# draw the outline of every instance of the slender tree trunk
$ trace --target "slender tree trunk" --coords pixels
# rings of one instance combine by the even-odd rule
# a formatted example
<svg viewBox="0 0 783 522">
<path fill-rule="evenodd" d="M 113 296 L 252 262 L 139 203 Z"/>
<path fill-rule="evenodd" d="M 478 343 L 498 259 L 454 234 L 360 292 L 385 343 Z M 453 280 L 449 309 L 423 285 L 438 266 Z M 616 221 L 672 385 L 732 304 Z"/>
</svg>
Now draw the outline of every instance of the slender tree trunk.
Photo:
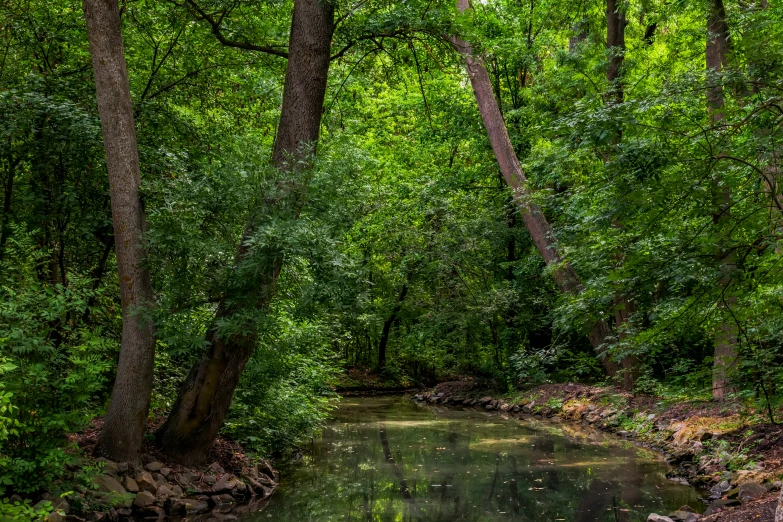
<svg viewBox="0 0 783 522">
<path fill-rule="evenodd" d="M 610 59 L 606 75 L 609 90 L 606 95 L 606 102 L 607 106 L 622 104 L 624 100 L 623 72 L 624 58 L 626 49 L 625 38 L 626 17 L 620 6 L 621 0 L 607 0 L 606 14 L 607 24 L 607 49 Z M 636 310 L 634 301 L 621 291 L 617 291 L 616 298 L 615 324 L 620 341 L 628 336 L 628 320 Z M 638 362 L 634 356 L 625 356 L 621 360 L 623 389 L 632 390 L 638 374 Z M 613 141 L 613 145 L 619 145 L 622 139 L 622 129 L 618 126 Z M 616 253 L 617 262 L 621 266 L 624 259 L 621 247 Z M 622 229 L 623 225 L 618 218 L 614 224 L 618 229 Z M 609 153 L 604 154 L 604 162 L 609 163 Z"/>
<path fill-rule="evenodd" d="M 262 264 L 250 278 L 229 289 L 219 305 L 215 320 L 206 337 L 208 350 L 189 375 L 168 418 L 156 435 L 163 452 L 185 464 L 199 463 L 206 458 L 227 413 L 242 372 L 256 346 L 258 334 L 253 323 L 228 336 L 220 335 L 219 326 L 222 320 L 234 316 L 236 312 L 266 309 L 271 301 L 283 262 L 284 253 L 273 245 L 251 253 L 248 246 L 258 224 L 252 218 L 246 227 L 237 256 L 237 264 L 249 256 L 261 256 Z M 334 9 L 326 0 L 295 0 L 289 46 L 289 60 L 285 79 L 282 112 L 273 154 L 273 163 L 284 172 L 296 172 L 306 165 L 319 136 L 320 122 L 327 82 L 332 34 L 334 29 Z M 306 179 L 294 184 L 283 182 L 276 187 L 277 194 L 263 201 L 267 210 L 295 217 L 301 204 L 301 195 L 306 189 Z"/>
<path fill-rule="evenodd" d="M 401 290 L 396 304 L 391 313 L 384 323 L 381 337 L 379 342 L 378 353 L 378 369 L 381 370 L 385 367 L 386 361 L 386 350 L 391 329 L 402 307 L 408 291 L 408 286 L 406 282 L 403 286 Z"/>
<path fill-rule="evenodd" d="M 722 293 L 729 296 L 719 301 L 718 306 L 722 319 L 716 330 L 714 339 L 713 399 L 719 401 L 725 400 L 726 396 L 735 390 L 730 386 L 729 370 L 735 364 L 737 357 L 737 343 L 738 335 L 737 326 L 729 315 L 729 309 L 737 300 L 725 291 L 732 281 L 732 273 L 735 268 L 735 256 L 726 253 L 725 237 L 721 237 L 716 255 L 720 264 Z M 727 63 L 730 44 L 729 33 L 723 0 L 710 0 L 710 11 L 707 22 L 706 63 L 708 78 L 707 104 L 708 116 L 711 124 L 716 127 L 725 119 L 723 89 L 718 76 Z M 730 192 L 720 179 L 719 170 L 713 178 L 714 223 L 719 226 L 725 223 L 730 216 Z M 713 154 L 717 156 L 719 152 L 714 150 Z"/>
<path fill-rule="evenodd" d="M 512 145 L 503 119 L 497 106 L 489 77 L 480 57 L 474 55 L 470 44 L 453 35 L 451 42 L 455 49 L 463 56 L 474 93 L 490 142 L 504 179 L 512 191 L 512 196 L 526 227 L 530 233 L 534 243 L 547 265 L 554 266 L 554 279 L 561 291 L 568 294 L 575 294 L 582 291 L 583 285 L 571 264 L 561 258 L 557 249 L 556 240 L 552 229 L 538 205 L 531 201 L 531 195 L 526 186 L 527 181 Z M 608 346 L 612 341 L 612 332 L 603 320 L 598 320 L 587 335 L 592 345 L 602 357 L 604 364 L 609 375 L 614 376 L 621 367 L 611 359 L 608 353 Z M 462 12 L 469 8 L 468 0 L 458 0 L 458 8 Z"/>
<path fill-rule="evenodd" d="M 16 168 L 20 160 L 19 158 L 15 159 L 10 154 L 7 158 L 8 170 L 4 186 L 3 214 L 0 226 L 0 261 L 3 259 L 7 240 L 10 234 L 10 223 L 13 189 L 13 185 L 15 180 Z"/>
<path fill-rule="evenodd" d="M 139 463 L 152 386 L 155 346 L 154 328 L 139 311 L 154 302 L 149 273 L 143 268 L 145 253 L 142 243 L 142 236 L 145 226 L 145 218 L 139 191 L 141 179 L 132 104 L 124 55 L 118 4 L 115 0 L 84 0 L 83 4 L 96 84 L 96 90 L 110 184 L 110 193 L 123 319 L 122 340 L 117 372 L 109 406 L 96 450 L 97 453 L 116 461 Z"/>
</svg>

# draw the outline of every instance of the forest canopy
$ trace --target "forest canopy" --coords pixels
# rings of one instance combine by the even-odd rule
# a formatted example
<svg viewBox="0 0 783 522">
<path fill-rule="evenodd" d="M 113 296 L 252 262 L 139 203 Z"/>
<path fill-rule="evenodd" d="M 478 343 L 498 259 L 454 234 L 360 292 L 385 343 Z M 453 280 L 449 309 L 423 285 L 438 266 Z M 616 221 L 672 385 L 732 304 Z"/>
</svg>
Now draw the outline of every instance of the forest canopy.
<svg viewBox="0 0 783 522">
<path fill-rule="evenodd" d="M 73 435 L 98 416 L 105 419 L 96 452 L 117 461 L 138 461 L 149 419 L 156 419 L 155 441 L 164 453 L 183 463 L 202 462 L 219 432 L 261 455 L 283 455 L 316 431 L 334 404 L 335 390 L 368 373 L 401 388 L 469 374 L 516 390 L 547 382 L 607 383 L 634 392 L 751 403 L 772 413 L 783 396 L 783 174 L 780 170 L 783 78 L 783 8 L 778 2 L 719 0 L 483 0 L 472 3 L 435 0 L 122 0 L 30 0 L 0 3 L 0 172 L 3 188 L 0 230 L 0 496 L 32 496 L 51 487 L 73 456 Z"/>
</svg>

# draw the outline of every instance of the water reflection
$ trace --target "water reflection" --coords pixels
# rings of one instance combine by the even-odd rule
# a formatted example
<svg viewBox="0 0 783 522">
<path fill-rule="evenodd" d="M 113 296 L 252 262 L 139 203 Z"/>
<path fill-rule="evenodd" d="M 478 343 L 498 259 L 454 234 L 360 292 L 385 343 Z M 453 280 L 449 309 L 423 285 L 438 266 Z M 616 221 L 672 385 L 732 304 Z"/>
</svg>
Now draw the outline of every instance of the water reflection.
<svg viewBox="0 0 783 522">
<path fill-rule="evenodd" d="M 354 399 L 341 405 L 322 437 L 314 441 L 312 454 L 284 475 L 283 482 L 265 510 L 245 519 L 249 521 L 273 520 L 282 522 L 327 521 L 405 522 L 522 520 L 527 521 L 627 522 L 645 520 L 650 511 L 671 512 L 686 503 L 698 509 L 697 493 L 691 488 L 668 481 L 664 475 L 667 468 L 657 456 L 632 445 L 574 425 L 537 420 L 504 419 L 475 410 L 438 410 L 417 406 L 401 398 Z"/>
</svg>

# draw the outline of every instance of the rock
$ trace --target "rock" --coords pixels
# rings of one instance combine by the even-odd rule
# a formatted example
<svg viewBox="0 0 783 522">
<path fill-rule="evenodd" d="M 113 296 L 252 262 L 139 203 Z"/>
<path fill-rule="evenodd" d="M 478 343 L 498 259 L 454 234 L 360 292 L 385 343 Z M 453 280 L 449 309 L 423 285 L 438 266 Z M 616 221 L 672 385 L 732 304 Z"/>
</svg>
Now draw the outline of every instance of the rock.
<svg viewBox="0 0 783 522">
<path fill-rule="evenodd" d="M 729 507 L 740 505 L 739 501 L 732 499 L 718 499 L 711 503 L 704 512 L 704 517 L 718 512 Z"/>
<path fill-rule="evenodd" d="M 166 485 L 160 485 L 156 491 L 155 496 L 158 500 L 158 503 L 162 504 L 166 500 L 173 495 L 173 491 Z"/>
<path fill-rule="evenodd" d="M 117 479 L 109 475 L 100 475 L 95 478 L 95 482 L 98 486 L 98 490 L 101 491 L 112 493 L 124 494 L 128 492 L 126 490 Z"/>
<path fill-rule="evenodd" d="M 763 486 L 759 484 L 755 483 L 746 483 L 739 486 L 739 491 L 737 497 L 743 503 L 760 497 L 767 493 L 767 489 Z"/>
<path fill-rule="evenodd" d="M 122 462 L 116 464 L 117 468 L 117 472 L 121 474 L 128 472 L 129 468 L 130 467 L 128 462 Z"/>
<path fill-rule="evenodd" d="M 243 482 L 232 474 L 226 474 L 212 486 L 212 491 L 216 493 L 228 493 L 237 494 L 234 496 L 243 496 L 246 488 Z"/>
<path fill-rule="evenodd" d="M 68 515 L 71 511 L 71 507 L 65 498 L 55 496 L 48 493 L 42 496 L 45 500 L 49 500 L 51 504 L 53 511 L 59 511 L 64 515 Z"/>
<path fill-rule="evenodd" d="M 157 485 L 159 487 L 167 484 L 167 480 L 166 479 L 163 475 L 159 473 L 155 473 L 154 475 L 153 473 L 153 478 Z"/>
<path fill-rule="evenodd" d="M 191 472 L 192 471 L 187 471 L 177 475 L 176 479 L 179 484 L 183 486 L 187 486 L 200 480 L 201 476 L 199 473 Z"/>
<path fill-rule="evenodd" d="M 678 511 L 686 512 L 691 513 L 696 513 L 696 511 L 688 505 L 684 505 L 680 507 Z"/>
<path fill-rule="evenodd" d="M 45 520 L 47 522 L 65 522 L 65 514 L 61 513 L 57 511 L 54 511 L 48 515 Z"/>
<path fill-rule="evenodd" d="M 134 479 L 126 475 L 123 480 L 123 485 L 126 490 L 131 493 L 138 493 L 140 489 L 138 485 Z"/>
<path fill-rule="evenodd" d="M 145 466 L 145 470 L 146 469 L 151 472 L 156 472 L 165 466 L 161 463 L 156 461 L 150 463 Z"/>
<path fill-rule="evenodd" d="M 65 518 L 65 522 L 85 522 L 87 521 L 83 518 L 75 515 L 67 515 Z"/>
<path fill-rule="evenodd" d="M 106 522 L 108 521 L 108 517 L 106 513 L 100 512 L 93 512 L 88 515 L 87 520 L 90 522 Z"/>
<path fill-rule="evenodd" d="M 506 403 L 502 403 L 500 406 L 500 410 L 504 412 L 510 411 L 508 410 L 511 409 L 511 406 Z"/>
<path fill-rule="evenodd" d="M 153 505 L 155 502 L 155 496 L 151 493 L 147 491 L 140 491 L 136 496 L 133 502 L 133 506 L 137 508 L 142 508 Z"/>
<path fill-rule="evenodd" d="M 180 498 L 184 496 L 184 493 L 182 489 L 179 485 L 174 485 L 170 488 L 172 492 L 172 493 L 171 497 L 176 498 Z"/>
<path fill-rule="evenodd" d="M 160 474 L 167 478 L 168 478 L 171 473 L 172 470 L 170 468 L 164 467 L 160 469 Z"/>
<path fill-rule="evenodd" d="M 518 413 L 520 410 L 521 409 L 519 405 L 514 405 L 511 409 L 512 412 L 514 413 Z"/>
<path fill-rule="evenodd" d="M 268 461 L 263 460 L 258 463 L 257 468 L 258 472 L 266 475 L 276 482 L 279 478 L 279 473 L 272 467 Z"/>
<path fill-rule="evenodd" d="M 648 516 L 647 521 L 648 522 L 674 522 L 671 518 L 653 513 Z"/>
<path fill-rule="evenodd" d="M 95 460 L 102 465 L 103 471 L 110 474 L 118 474 L 118 465 L 114 462 L 102 457 Z"/>
<path fill-rule="evenodd" d="M 213 475 L 204 475 L 202 479 L 203 482 L 209 485 L 213 485 L 217 482 L 217 478 Z"/>
<path fill-rule="evenodd" d="M 116 511 L 119 517 L 130 517 L 132 514 L 132 509 L 130 508 L 118 508 Z"/>
<path fill-rule="evenodd" d="M 215 462 L 213 462 L 208 468 L 213 474 L 220 475 L 224 473 L 225 473 L 225 471 L 219 463 Z"/>
<path fill-rule="evenodd" d="M 534 408 L 536 404 L 535 401 L 531 401 L 531 402 L 527 404 L 522 407 L 523 412 L 528 414 L 532 413 Z"/>
<path fill-rule="evenodd" d="M 695 522 L 699 519 L 698 515 L 692 512 L 679 510 L 669 514 L 669 517 L 676 522 Z"/>
<path fill-rule="evenodd" d="M 731 482 L 737 486 L 747 483 L 756 483 L 760 484 L 774 478 L 773 474 L 755 470 L 740 470 L 733 475 Z"/>
<path fill-rule="evenodd" d="M 209 510 L 209 505 L 207 501 L 195 499 L 186 498 L 184 499 L 177 499 L 170 502 L 169 507 L 170 514 L 183 515 L 189 516 L 203 513 Z"/>
<path fill-rule="evenodd" d="M 153 493 L 158 489 L 158 485 L 150 473 L 146 471 L 142 471 L 135 477 L 135 481 L 141 491 L 145 491 Z"/>
<path fill-rule="evenodd" d="M 10 503 L 13 504 L 17 503 L 22 504 L 23 502 L 23 498 L 17 494 L 13 494 L 9 499 Z"/>
<path fill-rule="evenodd" d="M 235 502 L 233 497 L 228 494 L 221 494 L 219 495 L 214 495 L 211 499 L 217 507 L 225 506 L 233 504 Z"/>
<path fill-rule="evenodd" d="M 137 512 L 140 516 L 149 519 L 164 519 L 166 514 L 163 508 L 153 505 L 151 505 L 143 508 L 140 508 Z"/>
<path fill-rule="evenodd" d="M 483 407 L 487 410 L 490 411 L 495 409 L 495 407 L 494 405 L 490 403 L 491 404 L 487 404 Z"/>
<path fill-rule="evenodd" d="M 715 499 L 720 498 L 723 494 L 731 489 L 731 484 L 727 481 L 723 481 L 718 484 L 712 487 L 710 490 L 711 495 L 710 496 L 711 499 Z"/>
</svg>

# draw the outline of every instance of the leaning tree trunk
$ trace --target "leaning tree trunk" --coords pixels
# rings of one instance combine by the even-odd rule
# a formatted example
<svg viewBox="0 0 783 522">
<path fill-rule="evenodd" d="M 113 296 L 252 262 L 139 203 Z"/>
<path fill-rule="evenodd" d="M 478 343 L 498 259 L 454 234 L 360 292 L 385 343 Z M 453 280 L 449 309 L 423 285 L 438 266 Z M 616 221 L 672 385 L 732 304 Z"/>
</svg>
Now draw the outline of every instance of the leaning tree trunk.
<svg viewBox="0 0 783 522">
<path fill-rule="evenodd" d="M 96 449 L 97 453 L 116 461 L 140 462 L 140 455 L 152 388 L 155 347 L 154 329 L 142 312 L 144 307 L 152 305 L 153 297 L 150 276 L 144 266 L 145 251 L 142 245 L 142 236 L 145 226 L 145 218 L 139 192 L 141 180 L 134 119 L 122 39 L 118 3 L 114 0 L 84 0 L 83 5 L 96 85 L 96 90 L 110 184 L 110 193 L 123 320 L 121 347 L 116 377 L 108 410 Z"/>
<path fill-rule="evenodd" d="M 607 31 L 607 52 L 611 55 L 606 75 L 609 90 L 606 95 L 606 106 L 612 106 L 624 103 L 623 68 L 626 48 L 625 37 L 626 18 L 617 0 L 607 0 L 606 7 Z M 636 310 L 634 301 L 621 291 L 617 291 L 615 299 L 616 303 L 615 320 L 616 329 L 620 340 L 624 339 L 627 335 L 629 319 Z M 623 388 L 627 390 L 633 389 L 638 373 L 638 362 L 635 356 L 627 355 L 621 358 Z M 622 128 L 618 125 L 613 141 L 613 145 L 618 145 L 622 139 Z M 616 252 L 617 265 L 622 265 L 624 257 L 621 248 Z M 619 229 L 623 229 L 623 225 L 619 219 L 613 223 Z M 609 153 L 604 155 L 604 162 L 609 163 Z"/>
<path fill-rule="evenodd" d="M 252 218 L 246 227 L 236 261 L 238 267 L 250 256 L 261 261 L 261 265 L 247 278 L 230 287 L 220 303 L 215 319 L 206 336 L 208 348 L 206 353 L 191 371 L 168 418 L 156 435 L 163 453 L 185 464 L 198 463 L 206 458 L 227 413 L 242 372 L 257 344 L 258 334 L 254 324 L 244 325 L 231 335 L 221 335 L 218 324 L 240 313 L 267 308 L 273 296 L 277 279 L 283 264 L 284 252 L 273 245 L 253 250 L 248 245 L 258 224 Z M 295 0 L 289 44 L 289 59 L 284 87 L 282 112 L 273 154 L 273 163 L 283 172 L 294 173 L 307 164 L 308 157 L 319 137 L 320 122 L 327 83 L 331 42 L 334 26 L 334 8 L 324 0 Z M 293 183 L 282 181 L 275 187 L 275 194 L 264 199 L 265 211 L 291 218 L 296 216 L 307 184 L 304 179 Z"/>
<path fill-rule="evenodd" d="M 551 227 L 539 207 L 531 199 L 531 195 L 526 186 L 527 181 L 512 145 L 503 119 L 495 99 L 490 79 L 480 57 L 473 55 L 471 44 L 453 35 L 451 42 L 454 48 L 463 56 L 479 110 L 498 164 L 505 180 L 512 191 L 512 196 L 526 227 L 530 233 L 534 243 L 547 265 L 554 266 L 554 278 L 561 291 L 568 294 L 575 294 L 582 291 L 583 285 L 571 264 L 561 258 L 557 249 L 555 236 Z M 592 345 L 603 358 L 603 362 L 608 374 L 614 377 L 621 368 L 618 364 L 611 359 L 608 348 L 612 338 L 612 332 L 603 320 L 598 320 L 592 328 L 588 336 Z M 458 8 L 462 13 L 469 8 L 469 0 L 458 0 Z"/>
<path fill-rule="evenodd" d="M 713 400 L 724 401 L 726 396 L 734 391 L 730 385 L 729 370 L 736 363 L 738 333 L 736 323 L 728 316 L 729 308 L 737 301 L 727 293 L 727 288 L 732 282 L 732 273 L 735 267 L 734 255 L 727 251 L 722 229 L 718 231 L 721 236 L 716 254 L 722 275 L 720 285 L 722 289 L 721 295 L 729 295 L 717 304 L 722 317 L 714 335 Z M 719 126 L 725 118 L 723 89 L 718 76 L 727 63 L 730 43 L 729 33 L 723 0 L 710 0 L 710 12 L 707 22 L 706 63 L 708 78 L 707 103 L 708 116 L 712 126 Z M 712 191 L 714 203 L 713 221 L 719 227 L 727 222 L 730 216 L 731 199 L 729 189 L 720 181 L 720 171 L 714 175 Z"/>
</svg>

